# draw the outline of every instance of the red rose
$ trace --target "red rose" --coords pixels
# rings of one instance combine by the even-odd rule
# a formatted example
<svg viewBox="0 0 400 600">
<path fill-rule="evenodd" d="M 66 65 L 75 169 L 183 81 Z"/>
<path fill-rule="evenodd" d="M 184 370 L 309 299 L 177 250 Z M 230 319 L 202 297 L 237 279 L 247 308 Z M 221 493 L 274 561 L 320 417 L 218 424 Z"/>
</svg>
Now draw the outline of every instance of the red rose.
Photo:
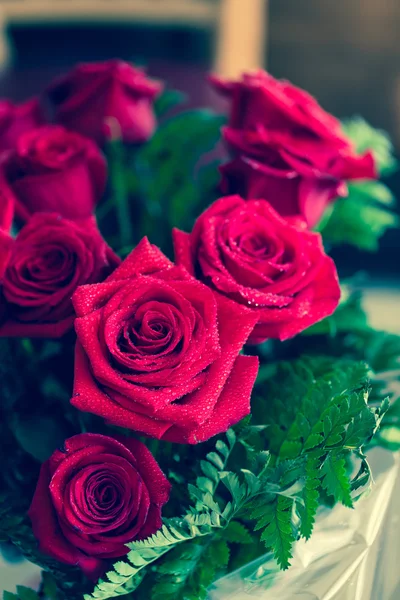
<svg viewBox="0 0 400 600">
<path fill-rule="evenodd" d="M 71 296 L 79 284 L 102 281 L 120 261 L 105 243 L 96 226 L 94 218 L 80 223 L 69 221 L 55 214 L 39 213 L 34 215 L 22 229 L 10 246 L 10 238 L 0 237 L 0 255 L 4 256 L 5 249 L 9 255 L 1 284 L 0 336 L 59 337 L 72 327 L 74 318 Z"/>
<path fill-rule="evenodd" d="M 339 121 L 323 110 L 312 96 L 285 81 L 279 81 L 262 71 L 252 74 L 244 74 L 240 82 L 226 82 L 214 77 L 212 81 L 216 89 L 231 99 L 231 110 L 229 124 L 223 130 L 223 137 L 235 155 L 245 160 L 246 167 L 237 162 L 231 163 L 225 171 L 230 193 L 241 193 L 247 198 L 267 198 L 282 215 L 302 215 L 312 227 L 321 218 L 324 207 L 339 193 L 343 195 L 346 190 L 342 182 L 349 180 L 377 177 L 374 159 L 370 152 L 357 156 L 351 142 L 343 133 Z M 255 187 L 257 196 L 252 193 Z M 235 190 L 235 183 L 239 185 Z"/>
<path fill-rule="evenodd" d="M 70 73 L 54 82 L 48 91 L 50 100 L 55 108 L 56 121 L 69 128 L 94 139 L 101 144 L 107 137 L 107 119 L 113 118 L 118 122 L 123 140 L 128 143 L 137 143 L 146 141 L 153 133 L 156 125 L 153 104 L 155 98 L 162 90 L 161 84 L 147 78 L 144 72 L 128 63 L 118 60 L 112 60 L 101 63 L 81 64 L 74 68 Z"/>
<path fill-rule="evenodd" d="M 283 218 L 264 200 L 244 200 L 237 195 L 219 199 L 199 217 L 191 234 L 174 231 L 174 242 L 176 261 L 220 293 L 251 308 L 258 321 L 249 341 L 256 344 L 270 338 L 287 339 L 299 333 L 316 322 L 333 313 L 339 301 L 340 291 L 336 269 L 332 259 L 325 255 L 320 236 L 305 229 L 297 228 Z"/>
<path fill-rule="evenodd" d="M 104 193 L 107 175 L 107 168 L 105 159 L 94 143 L 90 140 L 67 130 L 60 126 L 49 125 L 24 134 L 18 139 L 17 146 L 3 161 L 3 172 L 10 191 L 15 196 L 15 209 L 18 217 L 23 220 L 28 219 L 29 215 L 39 211 L 56 212 L 69 219 L 80 219 L 88 217 L 92 214 L 96 204 Z"/>
<path fill-rule="evenodd" d="M 11 102 L 7 100 L 0 101 L 0 152 L 14 148 L 21 134 L 36 128 L 45 123 L 44 117 L 37 99 L 33 99 L 19 105 L 15 105 Z"/>
<path fill-rule="evenodd" d="M 251 391 L 257 374 L 258 364 L 257 358 L 239 354 L 257 320 L 253 312 L 221 296 L 217 298 L 210 289 L 190 276 L 184 269 L 176 267 L 154 246 L 145 238 L 121 265 L 103 284 L 81 286 L 72 297 L 77 316 L 75 327 L 78 339 L 76 348 L 73 405 L 81 410 L 99 415 L 111 423 L 137 431 L 149 436 L 179 443 L 198 443 L 226 430 L 249 413 Z"/>
<path fill-rule="evenodd" d="M 312 168 L 305 163 L 295 169 L 281 161 L 271 161 L 271 164 L 263 163 L 241 156 L 221 166 L 220 170 L 222 175 L 221 191 L 226 195 L 238 194 L 247 199 L 266 198 L 273 207 L 284 217 L 301 216 L 310 228 L 316 225 L 322 217 L 328 205 L 339 196 L 347 196 L 347 187 L 343 181 L 329 177 L 318 176 Z"/>
<path fill-rule="evenodd" d="M 121 557 L 129 552 L 126 544 L 138 539 L 144 539 L 156 532 L 162 526 L 161 508 L 168 501 L 171 487 L 149 450 L 140 442 L 134 439 L 113 438 L 97 434 L 87 433 L 68 438 L 63 449 L 56 451 L 42 466 L 37 486 L 29 512 L 35 537 L 39 540 L 40 550 L 64 563 L 79 566 L 89 578 L 97 579 L 106 567 L 105 559 Z"/>
</svg>

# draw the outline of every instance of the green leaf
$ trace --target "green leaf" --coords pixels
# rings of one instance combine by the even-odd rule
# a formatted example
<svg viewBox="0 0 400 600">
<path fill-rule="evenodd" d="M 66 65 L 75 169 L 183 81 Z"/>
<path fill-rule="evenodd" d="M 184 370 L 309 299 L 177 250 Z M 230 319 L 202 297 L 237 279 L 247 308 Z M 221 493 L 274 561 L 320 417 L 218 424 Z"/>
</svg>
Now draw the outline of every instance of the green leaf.
<svg viewBox="0 0 400 600">
<path fill-rule="evenodd" d="M 58 591 L 56 579 L 54 577 L 51 573 L 42 570 L 42 588 L 44 596 L 48 600 L 58 600 L 59 596 Z"/>
<path fill-rule="evenodd" d="M 165 90 L 161 95 L 157 97 L 154 103 L 154 110 L 156 115 L 158 119 L 163 116 L 172 109 L 178 106 L 186 101 L 186 97 L 184 93 L 176 90 Z"/>
<path fill-rule="evenodd" d="M 336 452 L 329 455 L 324 462 L 321 472 L 323 477 L 322 482 L 322 487 L 326 490 L 329 495 L 333 496 L 336 502 L 340 502 L 345 506 L 351 508 L 353 507 L 353 502 L 351 496 L 351 485 L 346 470 L 346 465 L 345 454 Z"/>
<path fill-rule="evenodd" d="M 41 462 L 47 460 L 57 447 L 62 447 L 66 438 L 68 437 L 68 428 L 63 420 L 36 414 L 29 418 L 17 415 L 16 416 L 13 429 L 16 438 L 21 447 L 28 453 Z"/>
<path fill-rule="evenodd" d="M 3 596 L 3 600 L 18 600 L 18 596 L 15 594 L 11 593 L 7 591 L 4 591 Z"/>
<path fill-rule="evenodd" d="M 137 151 L 134 168 L 140 185 L 140 195 L 143 199 L 144 217 L 140 229 L 144 235 L 148 235 L 159 245 L 168 244 L 168 237 L 171 227 L 190 230 L 194 221 L 203 208 L 209 204 L 216 177 L 204 172 L 205 164 L 201 169 L 197 169 L 201 157 L 214 148 L 220 138 L 220 129 L 226 118 L 207 110 L 192 110 L 180 114 L 161 124 L 150 141 Z M 217 172 L 215 162 L 213 168 Z"/>
<path fill-rule="evenodd" d="M 221 539 L 214 539 L 208 544 L 200 544 L 194 541 L 173 550 L 159 566 L 156 577 L 156 583 L 151 590 L 151 597 L 155 600 L 162 598 L 166 600 L 186 600 L 190 598 L 201 600 L 207 598 L 207 589 L 214 580 L 217 573 L 225 567 L 229 560 L 229 549 L 227 543 Z"/>
<path fill-rule="evenodd" d="M 253 539 L 248 529 L 241 523 L 237 521 L 231 521 L 228 525 L 222 532 L 222 537 L 231 543 L 239 544 L 243 544 L 247 545 L 252 543 Z"/>
<path fill-rule="evenodd" d="M 17 586 L 17 595 L 19 599 L 20 600 L 39 600 L 39 595 L 35 591 L 30 588 L 29 588 L 22 586 Z"/>
<path fill-rule="evenodd" d="M 260 539 L 265 543 L 266 547 L 272 550 L 275 558 L 283 570 L 287 569 L 290 565 L 290 560 L 292 556 L 292 547 L 295 540 L 292 525 L 292 517 L 293 501 L 283 496 L 278 496 L 275 501 L 268 505 L 265 510 L 263 516 L 258 519 L 255 529 L 264 529 Z"/>
<path fill-rule="evenodd" d="M 391 212 L 386 206 L 391 200 L 391 194 L 384 184 L 372 184 L 368 181 L 348 185 L 349 193 L 347 197 L 338 199 L 334 205 L 330 217 L 321 231 L 324 240 L 329 244 L 350 244 L 367 251 L 377 251 L 380 237 L 390 228 L 398 227 L 399 221 L 395 213 Z"/>
<path fill-rule="evenodd" d="M 307 539 L 311 537 L 315 521 L 315 518 L 319 503 L 319 493 L 318 489 L 320 484 L 320 462 L 321 454 L 317 452 L 318 453 L 311 453 L 307 456 L 305 468 L 306 480 L 303 492 L 303 505 L 299 504 L 297 507 L 301 520 L 300 529 L 300 535 Z"/>
<path fill-rule="evenodd" d="M 370 389 L 367 379 L 368 366 L 358 361 L 318 355 L 314 357 L 308 356 L 288 362 L 276 363 L 268 378 L 260 388 L 268 404 L 267 412 L 263 407 L 263 401 L 260 397 L 253 405 L 253 419 L 267 426 L 260 433 L 266 439 L 272 459 L 264 471 L 265 478 L 258 476 L 255 481 L 261 484 L 261 488 L 268 496 L 253 505 L 252 517 L 258 519 L 257 529 L 268 527 L 271 520 L 270 509 L 265 510 L 265 505 L 274 500 L 274 494 L 295 502 L 296 511 L 299 518 L 295 526 L 291 523 L 293 529 L 307 539 L 311 536 L 320 499 L 321 486 L 338 502 L 343 502 L 347 507 L 352 505 L 350 476 L 346 471 L 344 457 L 351 457 L 355 466 L 361 460 L 361 470 L 358 482 L 353 482 L 354 489 L 367 484 L 371 473 L 363 467 L 362 449 L 372 438 L 388 405 L 383 403 L 377 407 L 368 404 Z M 275 469 L 270 469 L 273 464 L 277 465 Z"/>
<path fill-rule="evenodd" d="M 386 132 L 374 128 L 370 125 L 361 117 L 355 117 L 342 122 L 342 128 L 344 132 L 352 141 L 358 154 L 362 154 L 368 150 L 372 150 L 380 174 L 385 175 L 389 174 L 397 168 L 397 163 L 394 157 L 394 148 L 389 136 Z"/>
<path fill-rule="evenodd" d="M 305 358 L 287 363 L 277 363 L 274 376 L 264 385 L 264 393 L 268 399 L 268 414 L 265 419 L 266 424 L 272 425 L 265 430 L 265 435 L 272 453 L 284 460 L 289 458 L 293 459 L 316 448 L 328 448 L 344 442 L 346 431 L 357 415 L 364 413 L 367 420 L 370 411 L 365 401 L 365 385 L 367 369 L 365 364 L 353 361 L 325 359 L 321 358 Z M 290 404 L 286 401 L 288 390 L 292 390 Z"/>
</svg>

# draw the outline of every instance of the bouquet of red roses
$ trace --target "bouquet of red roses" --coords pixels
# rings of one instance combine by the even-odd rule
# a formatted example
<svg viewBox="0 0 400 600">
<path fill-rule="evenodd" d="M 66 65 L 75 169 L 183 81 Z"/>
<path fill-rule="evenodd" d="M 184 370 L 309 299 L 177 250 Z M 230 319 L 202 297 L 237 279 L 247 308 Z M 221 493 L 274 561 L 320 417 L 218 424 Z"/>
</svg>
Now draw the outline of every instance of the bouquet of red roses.
<svg viewBox="0 0 400 600">
<path fill-rule="evenodd" d="M 396 168 L 389 139 L 359 118 L 341 124 L 305 92 L 264 72 L 246 74 L 235 83 L 212 77 L 209 84 L 227 99 L 228 119 L 207 110 L 177 110 L 185 99 L 124 61 L 80 65 L 52 84 L 42 97 L 17 106 L 7 101 L 0 103 L 0 270 L 1 274 L 0 537 L 44 569 L 39 593 L 24 587 L 3 596 L 8 600 L 110 598 L 200 600 L 218 577 L 271 550 L 281 569 L 288 569 L 295 540 L 311 536 L 318 508 L 340 502 L 350 508 L 372 481 L 366 450 L 374 443 L 395 449 L 400 419 L 396 394 L 387 384 L 399 374 L 400 338 L 370 328 L 355 281 L 341 285 L 329 251 L 340 242 L 373 251 L 386 228 L 396 225 L 390 190 L 378 178 Z"/>
</svg>

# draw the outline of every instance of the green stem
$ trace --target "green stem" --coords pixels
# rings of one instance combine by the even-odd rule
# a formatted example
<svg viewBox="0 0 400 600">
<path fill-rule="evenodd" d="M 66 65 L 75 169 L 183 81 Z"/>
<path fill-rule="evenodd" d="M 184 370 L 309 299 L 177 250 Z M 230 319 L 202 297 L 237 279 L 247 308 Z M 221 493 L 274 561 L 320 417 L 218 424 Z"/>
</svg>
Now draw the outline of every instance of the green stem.
<svg viewBox="0 0 400 600">
<path fill-rule="evenodd" d="M 124 147 L 121 139 L 117 139 L 110 142 L 108 147 L 109 161 L 110 179 L 112 190 L 112 194 L 114 198 L 120 235 L 120 246 L 127 246 L 133 243 L 133 230 L 130 212 L 129 199 L 124 170 Z"/>
</svg>

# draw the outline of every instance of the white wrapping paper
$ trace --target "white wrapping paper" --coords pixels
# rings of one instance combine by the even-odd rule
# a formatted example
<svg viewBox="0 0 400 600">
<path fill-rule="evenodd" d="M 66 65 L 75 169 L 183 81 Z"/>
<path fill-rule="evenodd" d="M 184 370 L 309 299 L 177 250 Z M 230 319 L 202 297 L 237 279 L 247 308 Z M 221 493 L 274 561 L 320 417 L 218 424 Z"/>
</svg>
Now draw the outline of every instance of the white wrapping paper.
<svg viewBox="0 0 400 600">
<path fill-rule="evenodd" d="M 369 453 L 369 459 L 375 479 L 371 492 L 359 500 L 353 510 L 340 505 L 331 510 L 322 511 L 318 516 L 313 534 L 309 541 L 299 541 L 296 545 L 291 568 L 284 572 L 279 572 L 271 555 L 267 554 L 216 582 L 209 593 L 209 600 L 400 600 L 400 457 L 380 449 L 376 449 Z"/>
</svg>

